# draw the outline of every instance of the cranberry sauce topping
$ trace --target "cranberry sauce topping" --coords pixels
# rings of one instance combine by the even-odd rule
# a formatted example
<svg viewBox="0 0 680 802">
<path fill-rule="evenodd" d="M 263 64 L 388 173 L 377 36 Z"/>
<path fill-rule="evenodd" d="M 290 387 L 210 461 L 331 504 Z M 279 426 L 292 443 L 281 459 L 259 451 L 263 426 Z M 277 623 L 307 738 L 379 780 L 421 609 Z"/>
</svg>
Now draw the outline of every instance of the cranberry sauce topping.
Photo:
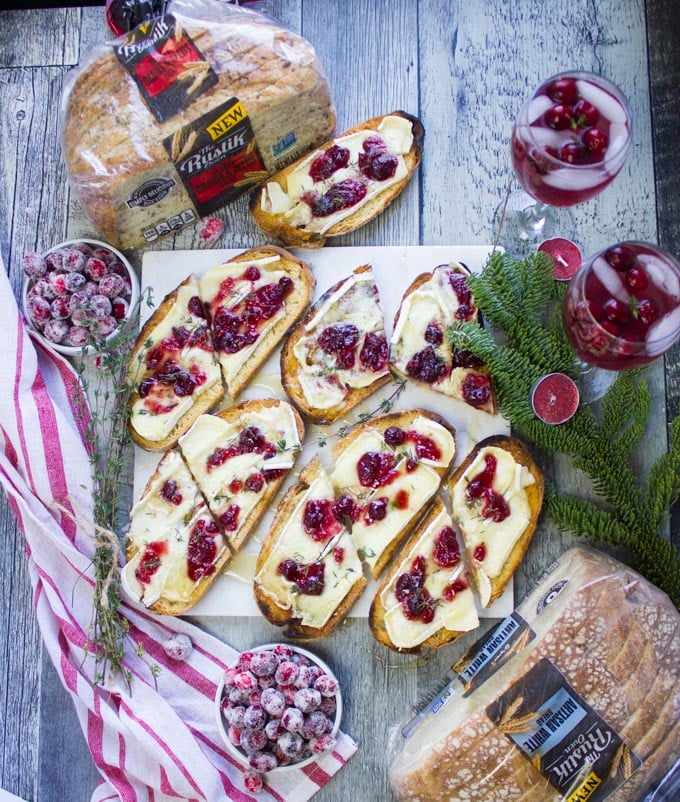
<svg viewBox="0 0 680 802">
<path fill-rule="evenodd" d="M 205 319 L 206 315 L 203 303 L 198 296 L 192 296 L 188 303 L 188 310 L 193 316 L 198 318 Z"/>
<path fill-rule="evenodd" d="M 214 521 L 210 520 L 199 519 L 191 532 L 188 545 L 187 565 L 188 575 L 192 581 L 197 581 L 202 577 L 213 573 L 215 560 L 217 556 L 217 547 L 216 538 L 219 534 L 219 530 Z"/>
<path fill-rule="evenodd" d="M 442 357 L 436 353 L 435 349 L 431 345 L 413 355 L 406 366 L 406 373 L 412 378 L 428 384 L 434 384 L 443 380 L 450 374 L 451 370 Z"/>
<path fill-rule="evenodd" d="M 358 161 L 360 173 L 370 180 L 381 182 L 392 178 L 396 173 L 398 162 L 397 157 L 390 153 L 383 139 L 376 135 L 371 135 L 362 144 L 363 152 L 359 152 Z"/>
<path fill-rule="evenodd" d="M 468 585 L 464 579 L 459 578 L 445 587 L 442 593 L 444 599 L 449 602 L 453 601 L 453 600 L 457 594 L 467 589 Z"/>
<path fill-rule="evenodd" d="M 265 460 L 272 457 L 276 452 L 276 446 L 272 443 L 268 442 L 261 431 L 256 426 L 250 426 L 241 431 L 237 441 L 228 447 L 217 447 L 207 459 L 206 467 L 209 472 L 213 469 L 220 466 L 233 457 L 248 453 L 262 454 Z M 253 486 L 248 489 L 254 490 Z"/>
<path fill-rule="evenodd" d="M 321 595 L 325 585 L 325 566 L 324 562 L 307 564 L 298 563 L 292 559 L 286 559 L 279 564 L 277 572 L 290 582 L 294 583 L 301 593 L 314 596 Z"/>
<path fill-rule="evenodd" d="M 487 551 L 486 546 L 482 543 L 475 548 L 473 554 L 474 559 L 478 562 L 483 562 L 486 556 Z"/>
<path fill-rule="evenodd" d="M 342 527 L 336 516 L 336 504 L 332 501 L 328 499 L 310 499 L 306 504 L 303 513 L 303 527 L 306 533 L 316 542 L 322 542 L 327 540 L 334 535 L 341 531 Z"/>
<path fill-rule="evenodd" d="M 491 397 L 491 386 L 489 378 L 485 374 L 470 373 L 465 378 L 462 384 L 462 394 L 465 401 L 472 406 L 477 408 L 482 407 L 490 401 Z"/>
<path fill-rule="evenodd" d="M 236 531 L 239 523 L 238 521 L 240 510 L 239 504 L 230 504 L 225 511 L 220 514 L 219 519 L 220 523 L 226 531 Z"/>
<path fill-rule="evenodd" d="M 386 443 L 391 446 L 396 447 L 412 442 L 415 447 L 415 454 L 418 459 L 427 459 L 433 461 L 439 461 L 442 455 L 439 447 L 433 439 L 414 430 L 405 431 L 399 427 L 393 426 L 386 429 L 383 436 Z"/>
<path fill-rule="evenodd" d="M 335 502 L 333 511 L 335 516 L 338 520 L 353 520 L 356 506 L 352 498 L 348 495 L 344 495 Z"/>
<path fill-rule="evenodd" d="M 135 577 L 140 584 L 147 584 L 151 581 L 153 576 L 161 565 L 161 558 L 168 553 L 168 544 L 166 540 L 147 543 L 141 559 L 135 571 Z"/>
<path fill-rule="evenodd" d="M 336 364 L 341 369 L 349 370 L 355 365 L 355 350 L 360 334 L 359 329 L 352 323 L 340 323 L 324 328 L 318 336 L 318 346 L 326 353 L 336 355 Z"/>
<path fill-rule="evenodd" d="M 434 617 L 436 602 L 425 587 L 425 575 L 426 559 L 421 555 L 414 559 L 410 571 L 402 574 L 398 577 L 395 587 L 395 593 L 397 600 L 401 603 L 404 616 L 409 620 L 419 620 L 426 624 L 430 624 Z"/>
<path fill-rule="evenodd" d="M 364 342 L 359 353 L 359 359 L 361 364 L 364 369 L 375 372 L 380 372 L 386 369 L 388 358 L 388 344 L 384 333 L 376 333 L 370 332 L 365 335 Z"/>
<path fill-rule="evenodd" d="M 445 526 L 436 536 L 434 540 L 433 559 L 436 565 L 443 568 L 450 568 L 457 564 L 460 560 L 460 551 L 454 530 L 449 526 Z"/>
<path fill-rule="evenodd" d="M 365 509 L 364 518 L 364 522 L 366 525 L 370 525 L 376 521 L 384 520 L 387 514 L 388 503 L 389 501 L 387 497 L 380 497 L 370 501 Z"/>
<path fill-rule="evenodd" d="M 376 488 L 385 486 L 395 479 L 398 473 L 394 468 L 396 462 L 396 458 L 393 454 L 386 452 L 366 452 L 360 458 L 357 465 L 357 472 L 360 483 L 363 487 L 367 487 Z"/>
<path fill-rule="evenodd" d="M 487 454 L 485 458 L 485 467 L 479 474 L 470 481 L 466 490 L 466 497 L 470 500 L 482 500 L 483 504 L 481 513 L 483 518 L 490 518 L 498 524 L 510 515 L 510 509 L 505 499 L 491 487 L 496 473 L 497 461 L 493 455 Z"/>
<path fill-rule="evenodd" d="M 312 161 L 309 171 L 309 176 L 316 182 L 325 180 L 329 178 L 338 170 L 348 166 L 350 153 L 349 149 L 338 145 L 333 145 Z"/>
<path fill-rule="evenodd" d="M 283 306 L 286 298 L 294 288 L 293 280 L 284 275 L 278 281 L 261 285 L 255 289 L 234 307 L 229 308 L 219 305 L 212 322 L 216 349 L 228 353 L 235 353 L 255 343 L 264 324 L 276 314 Z M 218 303 L 227 298 L 234 292 L 236 280 L 231 277 L 222 282 L 217 299 Z M 261 278 L 261 272 L 256 266 L 249 266 L 240 279 L 253 283 Z"/>
<path fill-rule="evenodd" d="M 475 319 L 477 312 L 467 281 L 467 276 L 462 273 L 454 271 L 449 271 L 449 282 L 457 298 L 459 306 L 455 313 L 455 318 L 460 321 L 470 321 Z"/>
<path fill-rule="evenodd" d="M 163 499 L 172 505 L 179 506 L 183 500 L 183 495 L 178 491 L 176 480 L 169 479 L 165 481 L 160 490 L 160 494 Z"/>
<path fill-rule="evenodd" d="M 367 194 L 367 188 L 363 183 L 354 179 L 347 179 L 332 186 L 322 195 L 314 191 L 307 192 L 300 199 L 310 206 L 313 217 L 325 217 L 335 212 L 350 208 L 364 199 Z"/>
<path fill-rule="evenodd" d="M 170 389 L 178 397 L 191 396 L 199 385 L 205 383 L 207 376 L 196 366 L 191 366 L 190 370 L 183 369 L 172 357 L 161 361 L 160 366 L 148 376 L 141 381 L 138 390 L 140 398 L 145 399 L 159 386 Z"/>
</svg>

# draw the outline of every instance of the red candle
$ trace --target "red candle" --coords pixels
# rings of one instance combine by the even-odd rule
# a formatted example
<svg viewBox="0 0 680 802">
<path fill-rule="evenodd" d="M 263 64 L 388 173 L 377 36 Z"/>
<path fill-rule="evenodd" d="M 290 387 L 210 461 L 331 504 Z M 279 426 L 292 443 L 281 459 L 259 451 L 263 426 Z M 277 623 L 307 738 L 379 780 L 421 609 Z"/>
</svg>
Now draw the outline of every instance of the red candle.
<svg viewBox="0 0 680 802">
<path fill-rule="evenodd" d="M 550 424 L 560 424 L 569 420 L 575 413 L 579 404 L 579 391 L 574 381 L 566 375 L 561 373 L 551 373 L 541 378 L 532 388 L 531 397 L 532 408 L 539 419 Z"/>
<path fill-rule="evenodd" d="M 562 238 L 551 238 L 541 243 L 538 247 L 538 252 L 544 252 L 551 256 L 554 263 L 553 276 L 556 280 L 563 281 L 568 281 L 573 276 L 580 266 L 582 262 L 582 255 L 577 245 L 569 240 Z"/>
</svg>

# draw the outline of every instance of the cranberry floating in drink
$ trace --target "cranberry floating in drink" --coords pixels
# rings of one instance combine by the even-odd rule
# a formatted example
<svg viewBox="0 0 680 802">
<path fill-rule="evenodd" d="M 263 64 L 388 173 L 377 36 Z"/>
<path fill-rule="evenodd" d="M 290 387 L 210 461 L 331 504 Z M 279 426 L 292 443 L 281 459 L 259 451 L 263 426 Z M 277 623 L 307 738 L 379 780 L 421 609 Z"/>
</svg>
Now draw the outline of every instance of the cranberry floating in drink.
<svg viewBox="0 0 680 802">
<path fill-rule="evenodd" d="M 563 307 L 563 318 L 566 331 L 580 359 L 590 365 L 609 371 L 640 367 L 652 361 L 669 349 L 680 336 L 680 263 L 670 254 L 651 244 L 631 241 L 616 244 L 602 250 L 585 262 L 570 283 Z"/>
</svg>

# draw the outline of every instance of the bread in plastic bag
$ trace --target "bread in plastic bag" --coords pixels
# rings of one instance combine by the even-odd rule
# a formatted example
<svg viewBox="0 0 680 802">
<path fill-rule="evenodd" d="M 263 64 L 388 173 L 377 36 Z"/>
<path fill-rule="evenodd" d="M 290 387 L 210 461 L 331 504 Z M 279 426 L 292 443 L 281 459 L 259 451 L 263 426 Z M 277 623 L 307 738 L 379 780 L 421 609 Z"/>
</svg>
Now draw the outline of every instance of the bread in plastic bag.
<svg viewBox="0 0 680 802">
<path fill-rule="evenodd" d="M 122 248 L 143 246 L 213 213 L 270 175 L 329 138 L 335 130 L 335 111 L 326 77 L 311 44 L 262 13 L 213 0 L 171 0 L 163 17 L 142 24 L 126 35 L 94 48 L 67 78 L 59 110 L 62 148 L 70 183 L 91 221 L 106 239 Z"/>
<path fill-rule="evenodd" d="M 393 734 L 393 755 L 389 771 L 391 785 L 400 802 L 547 801 L 631 802 L 642 799 L 645 793 L 665 775 L 680 756 L 680 616 L 666 595 L 633 570 L 597 550 L 579 547 L 568 550 L 521 605 L 453 665 L 450 682 L 417 717 Z"/>
</svg>

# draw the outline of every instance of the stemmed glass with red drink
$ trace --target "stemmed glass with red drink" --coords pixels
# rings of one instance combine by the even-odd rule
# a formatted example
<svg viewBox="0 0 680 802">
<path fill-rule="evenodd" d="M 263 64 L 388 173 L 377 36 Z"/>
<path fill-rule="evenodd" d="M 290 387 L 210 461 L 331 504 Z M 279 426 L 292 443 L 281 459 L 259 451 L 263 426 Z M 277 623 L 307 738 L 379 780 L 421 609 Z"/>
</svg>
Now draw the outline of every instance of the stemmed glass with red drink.
<svg viewBox="0 0 680 802">
<path fill-rule="evenodd" d="M 610 184 L 623 167 L 631 147 L 631 113 L 627 100 L 618 88 L 606 78 L 589 72 L 571 71 L 557 74 L 542 83 L 533 93 L 519 112 L 513 128 L 511 144 L 512 165 L 523 191 L 510 193 L 504 208 L 502 243 L 510 250 L 534 247 L 543 240 L 555 236 L 574 237 L 573 219 L 568 208 L 593 198 Z"/>
</svg>

